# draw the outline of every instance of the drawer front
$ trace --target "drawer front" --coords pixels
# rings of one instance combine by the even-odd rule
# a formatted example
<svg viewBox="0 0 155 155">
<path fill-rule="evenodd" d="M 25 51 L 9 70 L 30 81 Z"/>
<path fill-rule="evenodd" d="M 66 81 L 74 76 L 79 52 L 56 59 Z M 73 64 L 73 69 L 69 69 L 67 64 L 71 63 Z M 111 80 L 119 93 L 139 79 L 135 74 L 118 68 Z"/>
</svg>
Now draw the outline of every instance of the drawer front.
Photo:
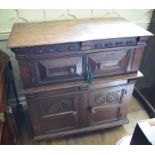
<svg viewBox="0 0 155 155">
<path fill-rule="evenodd" d="M 120 38 L 114 39 L 100 40 L 96 40 L 92 41 L 91 45 L 92 49 L 108 48 L 118 47 L 129 46 L 135 46 L 137 43 L 137 38 L 133 37 L 129 38 L 122 38 L 118 39 Z"/>
<path fill-rule="evenodd" d="M 125 47 L 132 46 L 136 46 L 139 40 L 139 37 L 130 37 L 128 38 L 121 38 L 105 39 L 96 40 L 86 41 L 82 42 L 82 50 L 89 49 L 106 49 L 110 48 Z"/>
<path fill-rule="evenodd" d="M 78 95 L 77 95 L 71 94 L 73 95 L 67 95 L 56 97 L 41 98 L 41 99 L 28 100 L 28 106 L 30 117 L 32 122 L 33 130 L 36 136 L 37 135 L 43 134 L 56 132 L 67 131 L 76 128 L 78 128 L 79 124 L 79 99 Z"/>
<path fill-rule="evenodd" d="M 104 52 L 88 54 L 88 70 L 92 71 L 92 74 L 95 76 L 103 74 L 105 75 L 110 74 L 114 74 L 122 72 L 126 72 L 127 66 L 128 64 L 129 52 L 125 50 L 120 50 L 118 51 Z"/>
<path fill-rule="evenodd" d="M 27 49 L 29 52 L 29 54 L 36 55 L 41 55 L 50 54 L 54 52 L 59 52 L 57 53 L 65 52 L 80 51 L 81 49 L 81 44 L 80 42 L 76 42 L 74 43 L 64 43 L 60 44 L 48 45 L 44 45 L 38 46 L 28 47 Z"/>
<path fill-rule="evenodd" d="M 81 53 L 73 55 L 67 52 L 64 52 L 63 55 L 59 53 L 60 54 L 47 55 L 43 52 L 41 56 L 36 54 L 31 56 L 25 53 L 20 51 L 17 56 L 19 63 L 21 75 L 23 82 L 24 88 L 31 88 L 36 86 L 40 86 L 46 84 L 51 84 L 61 82 L 69 81 L 80 80 L 84 79 L 89 81 L 90 73 L 91 73 L 93 77 L 101 77 L 115 75 L 123 74 L 133 72 L 137 72 L 139 68 L 141 60 L 143 53 L 144 46 L 139 46 L 135 47 L 121 47 L 116 49 L 112 48 L 106 49 L 86 50 Z"/>
<path fill-rule="evenodd" d="M 46 81 L 44 82 L 50 81 L 70 79 L 78 78 L 78 80 L 81 76 L 82 72 L 82 58 L 79 56 L 75 56 L 73 57 L 66 57 L 53 59 L 49 59 L 37 60 L 37 64 L 38 76 L 40 82 Z"/>
<path fill-rule="evenodd" d="M 92 73 L 93 76 L 100 76 L 117 75 L 123 73 L 131 72 L 135 72 L 138 71 L 138 70 L 143 52 L 143 48 L 134 48 L 132 49 L 126 49 L 110 51 L 105 51 L 99 50 L 99 52 L 98 53 L 94 53 L 88 54 L 88 63 L 87 67 L 88 73 Z"/>
<path fill-rule="evenodd" d="M 129 96 L 130 98 L 133 90 L 133 85 L 135 84 L 132 84 L 132 88 L 130 84 L 126 85 L 125 85 L 113 87 L 105 89 L 101 89 L 94 91 L 92 91 L 88 93 L 89 97 L 88 105 L 89 104 L 87 111 L 88 109 L 88 124 L 91 125 L 95 125 L 102 124 L 107 122 L 116 121 L 122 118 L 121 113 L 123 113 L 123 109 L 125 112 L 127 108 L 127 106 L 129 103 Z M 126 117 L 125 114 L 123 115 L 124 119 Z M 128 93 L 128 90 L 130 87 L 130 91 Z M 123 106 L 124 108 L 124 109 L 122 108 Z"/>
<path fill-rule="evenodd" d="M 32 85 L 40 85 L 44 84 L 55 83 L 65 81 L 80 79 L 82 79 L 82 57 L 80 56 L 70 56 L 68 57 L 51 58 L 47 58 L 33 59 L 29 60 L 29 68 L 30 72 L 31 80 Z"/>
</svg>

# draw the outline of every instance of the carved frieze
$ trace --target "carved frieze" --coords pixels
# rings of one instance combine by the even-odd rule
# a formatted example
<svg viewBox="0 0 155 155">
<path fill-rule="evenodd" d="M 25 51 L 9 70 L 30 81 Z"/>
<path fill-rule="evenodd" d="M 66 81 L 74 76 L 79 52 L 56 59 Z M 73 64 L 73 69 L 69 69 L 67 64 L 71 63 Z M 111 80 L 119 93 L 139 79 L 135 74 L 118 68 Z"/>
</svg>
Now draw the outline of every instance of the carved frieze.
<svg viewBox="0 0 155 155">
<path fill-rule="evenodd" d="M 41 113 L 44 114 L 52 114 L 64 112 L 70 111 L 74 111 L 75 108 L 73 103 L 73 99 L 71 98 L 67 99 L 61 99 L 49 101 L 48 100 L 45 104 L 44 102 L 45 106 L 44 105 L 42 109 L 41 109 Z M 39 106 L 41 107 L 41 105 Z"/>
<path fill-rule="evenodd" d="M 98 105 L 111 104 L 119 103 L 121 98 L 121 93 L 122 95 L 121 90 L 118 91 L 112 92 L 99 94 L 95 95 L 94 100 L 94 104 L 98 106 Z"/>
</svg>

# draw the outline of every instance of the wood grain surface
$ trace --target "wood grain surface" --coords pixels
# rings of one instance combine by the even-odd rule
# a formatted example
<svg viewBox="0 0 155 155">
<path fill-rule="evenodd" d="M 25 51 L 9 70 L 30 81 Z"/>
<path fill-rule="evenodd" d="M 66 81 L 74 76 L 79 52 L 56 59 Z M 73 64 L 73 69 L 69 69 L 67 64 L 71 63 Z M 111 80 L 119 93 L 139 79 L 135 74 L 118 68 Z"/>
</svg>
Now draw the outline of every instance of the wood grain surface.
<svg viewBox="0 0 155 155">
<path fill-rule="evenodd" d="M 17 23 L 13 25 L 12 31 L 8 42 L 8 46 L 9 48 L 18 47 L 33 46 L 38 45 L 53 44 L 58 43 L 73 42 L 91 40 L 117 38 L 129 37 L 140 36 L 151 36 L 152 34 L 144 29 L 122 18 L 118 17 L 113 17 L 113 18 L 91 19 L 68 20 L 60 21 L 37 22 L 29 23 Z"/>
</svg>

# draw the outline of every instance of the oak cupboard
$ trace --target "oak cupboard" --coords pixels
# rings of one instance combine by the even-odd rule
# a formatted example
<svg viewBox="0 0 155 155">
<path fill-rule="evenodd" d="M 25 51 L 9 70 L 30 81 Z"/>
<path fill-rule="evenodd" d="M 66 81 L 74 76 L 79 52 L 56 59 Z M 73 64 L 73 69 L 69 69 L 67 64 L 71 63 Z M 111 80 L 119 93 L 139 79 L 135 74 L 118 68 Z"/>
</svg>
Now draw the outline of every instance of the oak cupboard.
<svg viewBox="0 0 155 155">
<path fill-rule="evenodd" d="M 20 23 L 14 24 L 8 43 L 8 47 L 14 52 L 19 63 L 20 71 L 23 84 L 23 88 L 22 93 L 26 95 L 28 109 L 35 141 L 36 140 L 55 137 L 107 128 L 121 125 L 128 122 L 126 117 L 128 108 L 134 87 L 135 82 L 137 78 L 142 77 L 142 74 L 138 71 L 146 42 L 151 33 L 128 21 L 122 18 L 106 18 L 104 19 L 89 19 L 47 22 L 29 23 Z"/>
</svg>

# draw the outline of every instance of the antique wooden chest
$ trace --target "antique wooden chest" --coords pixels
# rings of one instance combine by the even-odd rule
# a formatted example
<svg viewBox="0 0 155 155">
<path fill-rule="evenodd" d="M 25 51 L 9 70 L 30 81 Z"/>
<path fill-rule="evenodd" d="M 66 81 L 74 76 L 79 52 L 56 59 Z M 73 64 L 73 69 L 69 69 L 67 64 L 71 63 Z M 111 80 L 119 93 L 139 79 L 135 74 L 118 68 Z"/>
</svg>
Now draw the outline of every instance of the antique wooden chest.
<svg viewBox="0 0 155 155">
<path fill-rule="evenodd" d="M 19 63 L 20 71 L 24 87 L 22 92 L 26 95 L 27 104 L 35 140 L 46 138 L 61 136 L 111 127 L 123 124 L 128 122 L 126 117 L 128 108 L 136 79 L 143 75 L 138 71 L 146 42 L 151 33 L 136 25 L 122 18 L 106 18 L 104 19 L 88 19 L 76 20 L 60 21 L 29 23 L 20 23 L 14 24 L 8 43 L 8 47 L 14 52 Z"/>
</svg>

